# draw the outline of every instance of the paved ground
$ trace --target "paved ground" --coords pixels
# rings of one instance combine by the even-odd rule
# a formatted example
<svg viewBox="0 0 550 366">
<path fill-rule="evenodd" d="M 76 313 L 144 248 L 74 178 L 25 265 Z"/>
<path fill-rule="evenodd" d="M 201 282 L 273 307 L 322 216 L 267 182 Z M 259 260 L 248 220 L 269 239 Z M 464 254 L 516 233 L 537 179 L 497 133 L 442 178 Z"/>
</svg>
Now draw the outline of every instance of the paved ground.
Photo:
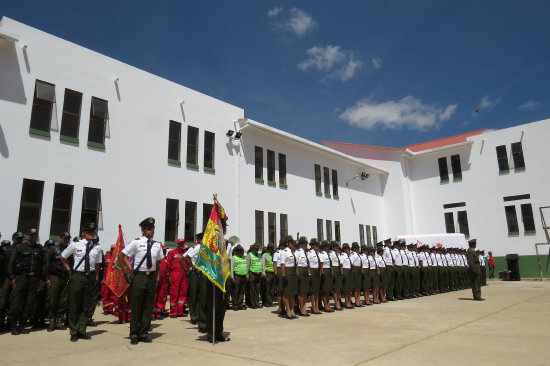
<svg viewBox="0 0 550 366">
<path fill-rule="evenodd" d="M 143 365 L 269 365 L 417 365 L 550 365 L 550 349 L 546 338 L 550 327 L 550 281 L 494 282 L 481 289 L 486 302 L 471 302 L 471 291 L 462 291 L 350 310 L 290 320 L 279 318 L 268 308 L 226 313 L 225 327 L 231 338 L 230 342 L 213 345 L 206 342 L 186 318 L 170 319 L 154 322 L 153 343 L 130 346 L 128 338 L 128 326 L 115 323 L 113 317 L 97 313 L 96 319 L 101 325 L 88 329 L 93 340 L 70 343 L 67 330 L 48 333 L 44 330 L 18 336 L 0 335 L 0 365 L 86 365 L 99 364 L 132 366 Z"/>
</svg>

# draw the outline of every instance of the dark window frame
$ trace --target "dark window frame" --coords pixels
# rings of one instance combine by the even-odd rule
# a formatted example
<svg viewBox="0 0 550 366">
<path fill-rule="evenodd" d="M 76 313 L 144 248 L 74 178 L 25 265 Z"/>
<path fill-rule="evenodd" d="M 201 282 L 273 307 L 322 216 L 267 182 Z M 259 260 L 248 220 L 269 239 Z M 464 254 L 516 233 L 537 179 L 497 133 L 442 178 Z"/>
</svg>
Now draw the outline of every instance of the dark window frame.
<svg viewBox="0 0 550 366">
<path fill-rule="evenodd" d="M 323 219 L 319 219 L 318 217 L 317 222 L 317 239 L 320 241 L 324 240 L 324 230 Z"/>
<path fill-rule="evenodd" d="M 319 164 L 314 164 L 315 184 L 315 190 L 317 195 L 321 195 L 322 194 L 321 187 L 321 168 Z"/>
<path fill-rule="evenodd" d="M 464 234 L 467 238 L 470 236 L 469 229 L 469 225 L 468 220 L 467 213 L 466 209 L 461 211 L 457 211 L 457 220 L 459 228 L 459 233 L 460 233 Z"/>
<path fill-rule="evenodd" d="M 74 142 L 78 142 L 79 136 L 80 122 L 82 103 L 83 93 L 66 88 L 65 90 L 60 132 L 60 139 L 69 141 Z M 71 98 L 79 99 L 78 103 L 78 107 L 72 110 L 72 105 L 68 102 L 73 102 L 76 100 L 71 100 Z"/>
<path fill-rule="evenodd" d="M 188 126 L 187 133 L 186 161 L 187 167 L 197 169 L 198 167 L 198 158 L 199 140 L 198 142 L 199 136 L 199 128 L 192 126 Z"/>
<path fill-rule="evenodd" d="M 165 219 L 165 231 L 164 238 L 165 244 L 167 243 L 175 245 L 178 238 L 179 218 L 179 200 L 167 198 L 166 200 Z"/>
<path fill-rule="evenodd" d="M 202 230 L 203 234 L 206 230 L 206 227 L 210 218 L 211 212 L 212 212 L 213 204 L 207 203 L 203 203 L 202 214 Z"/>
<path fill-rule="evenodd" d="M 536 232 L 536 230 L 532 206 L 530 203 L 520 204 L 523 225 L 524 227 L 524 233 L 531 234 Z"/>
<path fill-rule="evenodd" d="M 330 169 L 327 167 L 323 167 L 323 175 L 324 189 L 324 193 L 325 197 L 330 197 Z"/>
<path fill-rule="evenodd" d="M 44 188 L 44 181 L 24 178 L 22 184 L 21 196 L 18 219 L 17 230 L 26 233 L 32 228 L 39 229 Z M 26 214 L 30 213 L 34 211 L 30 218 L 25 218 Z M 31 200 L 27 199 L 31 197 Z"/>
<path fill-rule="evenodd" d="M 332 189 L 333 197 L 337 198 L 339 197 L 338 190 L 338 175 L 337 170 L 333 169 L 332 170 Z"/>
<path fill-rule="evenodd" d="M 267 176 L 268 184 L 270 183 L 275 184 L 275 152 L 271 150 L 267 149 L 266 155 L 267 165 Z"/>
<path fill-rule="evenodd" d="M 204 133 L 204 156 L 203 154 L 204 169 L 212 171 L 215 169 L 215 133 L 205 130 Z"/>
<path fill-rule="evenodd" d="M 264 244 L 264 212 L 260 210 L 255 210 L 255 243 L 262 245 Z"/>
<path fill-rule="evenodd" d="M 505 145 L 496 146 L 497 161 L 499 169 L 499 172 L 508 172 L 509 170 L 509 164 L 507 150 L 506 145 Z"/>
<path fill-rule="evenodd" d="M 454 213 L 452 212 L 448 212 L 444 213 L 444 219 L 445 223 L 446 233 L 456 233 L 456 230 L 454 220 Z"/>
<path fill-rule="evenodd" d="M 90 114 L 88 133 L 88 146 L 96 147 L 100 148 L 104 147 L 107 128 L 107 124 L 109 119 L 109 114 L 108 101 L 97 97 L 92 97 L 91 101 Z"/>
<path fill-rule="evenodd" d="M 377 226 L 372 226 L 372 236 L 374 245 L 378 243 L 377 232 Z"/>
<path fill-rule="evenodd" d="M 35 85 L 31 112 L 30 127 L 30 132 L 48 136 L 50 135 L 51 124 L 55 101 L 55 85 L 41 80 L 35 79 Z M 39 97 L 39 84 L 44 84 L 44 86 L 53 88 L 53 95 L 51 100 Z"/>
<path fill-rule="evenodd" d="M 441 157 L 439 158 L 438 159 L 438 164 L 439 168 L 440 180 L 442 182 L 448 182 L 449 180 L 448 168 L 447 161 L 446 157 Z"/>
<path fill-rule="evenodd" d="M 83 187 L 82 203 L 80 223 L 80 227 L 82 227 L 90 222 L 94 222 L 98 228 L 101 228 L 102 206 L 101 193 L 101 189 L 92 187 Z M 97 198 L 96 202 L 94 202 L 94 198 Z"/>
<path fill-rule="evenodd" d="M 50 226 L 50 236 L 59 236 L 61 233 L 70 231 L 71 216 L 74 192 L 74 186 L 60 183 L 55 183 L 52 207 L 52 212 Z M 66 198 L 68 201 L 68 207 L 65 205 L 67 202 L 63 202 Z M 65 193 L 61 191 L 66 190 Z"/>
<path fill-rule="evenodd" d="M 263 177 L 263 148 L 259 146 L 255 146 L 254 163 L 255 161 L 255 178 L 256 182 L 262 183 L 264 182 Z"/>
<path fill-rule="evenodd" d="M 181 164 L 181 131 L 182 123 L 176 121 L 170 120 L 169 123 L 168 151 L 168 161 L 177 164 Z"/>
<path fill-rule="evenodd" d="M 364 225 L 363 224 L 359 224 L 359 230 L 360 244 L 361 246 L 365 245 Z"/>
<path fill-rule="evenodd" d="M 519 142 L 515 142 L 511 144 L 511 150 L 512 156 L 514 163 L 514 169 L 517 170 L 524 170 L 525 168 L 525 161 L 522 147 L 522 143 L 520 140 Z"/>
<path fill-rule="evenodd" d="M 184 236 L 185 240 L 191 240 L 195 241 L 196 234 L 197 214 L 197 202 L 191 201 L 185 201 L 185 205 L 184 230 Z"/>
<path fill-rule="evenodd" d="M 507 225 L 508 231 L 508 235 L 519 235 L 519 226 L 517 218 L 517 214 L 515 205 L 508 205 L 510 206 L 505 206 L 505 214 Z"/>
<path fill-rule="evenodd" d="M 286 188 L 287 186 L 286 173 L 286 155 L 281 153 L 278 154 L 279 172 L 279 185 Z"/>
<path fill-rule="evenodd" d="M 460 155 L 458 154 L 454 154 L 456 155 L 451 155 L 450 159 L 451 161 L 451 167 L 453 174 L 453 181 L 462 180 L 462 171 L 461 166 Z"/>
<path fill-rule="evenodd" d="M 275 246 L 276 242 L 277 229 L 276 220 L 276 213 L 272 212 L 268 212 L 268 243 L 273 243 Z"/>
<path fill-rule="evenodd" d="M 365 225 L 367 241 L 367 245 L 370 247 L 374 246 L 373 245 L 371 234 L 371 226 L 369 225 Z"/>
<path fill-rule="evenodd" d="M 281 238 L 285 238 L 288 234 L 288 215 L 286 214 L 281 213 L 279 218 L 280 226 L 280 236 Z"/>
<path fill-rule="evenodd" d="M 340 223 L 340 221 L 335 221 L 334 224 L 334 230 L 335 240 L 340 243 L 341 241 Z"/>
<path fill-rule="evenodd" d="M 327 239 L 329 242 L 332 241 L 332 233 L 333 235 L 332 228 L 332 222 L 331 220 L 327 220 L 325 221 L 326 235 Z"/>
</svg>

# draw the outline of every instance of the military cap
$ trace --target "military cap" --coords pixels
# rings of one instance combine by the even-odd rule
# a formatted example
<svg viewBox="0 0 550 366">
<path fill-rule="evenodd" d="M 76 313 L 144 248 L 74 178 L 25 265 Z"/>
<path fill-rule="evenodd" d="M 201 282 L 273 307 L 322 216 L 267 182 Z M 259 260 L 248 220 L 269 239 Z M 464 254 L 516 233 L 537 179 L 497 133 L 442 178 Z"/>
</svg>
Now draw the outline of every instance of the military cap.
<svg viewBox="0 0 550 366">
<path fill-rule="evenodd" d="M 15 232 L 14 234 L 13 232 L 12 239 L 19 238 L 23 238 L 23 233 L 21 232 Z"/>
<path fill-rule="evenodd" d="M 321 246 L 330 246 L 329 242 L 327 240 L 323 240 L 322 242 L 321 240 Z"/>
<path fill-rule="evenodd" d="M 391 238 L 388 238 L 383 241 L 386 243 L 390 243 L 390 245 L 392 241 Z"/>
<path fill-rule="evenodd" d="M 285 238 L 285 242 L 294 242 L 294 240 L 292 236 L 293 235 L 287 235 Z"/>
<path fill-rule="evenodd" d="M 282 237 L 279 241 L 279 246 L 285 244 L 285 239 L 283 238 Z"/>
<path fill-rule="evenodd" d="M 366 245 L 365 246 L 364 244 L 360 246 L 361 251 L 362 250 L 364 250 L 368 249 Z"/>
<path fill-rule="evenodd" d="M 301 236 L 299 239 L 299 244 L 303 244 L 303 243 L 307 244 L 308 242 L 307 238 L 305 236 Z"/>
<path fill-rule="evenodd" d="M 319 245 L 319 243 L 317 239 L 318 238 L 311 238 L 310 240 L 310 244 L 311 246 L 315 245 Z"/>
<path fill-rule="evenodd" d="M 244 251 L 244 248 L 239 244 L 235 246 L 234 251 Z"/>
<path fill-rule="evenodd" d="M 155 219 L 152 217 L 148 217 L 140 222 L 139 225 L 141 228 L 146 227 L 155 227 Z"/>
<path fill-rule="evenodd" d="M 44 244 L 45 247 L 48 247 L 56 244 L 55 243 L 54 241 L 50 239 L 51 240 L 47 240 Z"/>
<path fill-rule="evenodd" d="M 269 249 L 270 248 L 274 248 L 274 244 L 270 242 L 271 243 L 268 243 L 266 248 Z"/>
<path fill-rule="evenodd" d="M 250 247 L 250 249 L 259 249 L 260 247 L 261 246 L 257 243 L 253 243 Z"/>
<path fill-rule="evenodd" d="M 345 243 L 342 245 L 342 249 L 350 249 L 350 247 L 349 243 Z"/>
<path fill-rule="evenodd" d="M 36 236 L 38 233 L 37 229 L 33 228 L 29 230 L 27 234 L 31 235 L 35 234 Z"/>
<path fill-rule="evenodd" d="M 91 222 L 86 224 L 82 227 L 82 231 L 93 232 L 97 229 L 97 227 L 95 223 Z"/>
<path fill-rule="evenodd" d="M 400 241 L 398 240 L 394 241 L 393 242 L 394 247 L 396 245 L 400 245 Z"/>
<path fill-rule="evenodd" d="M 330 246 L 333 247 L 339 247 L 339 245 L 337 241 L 331 241 Z"/>
<path fill-rule="evenodd" d="M 70 238 L 71 236 L 69 232 L 65 232 L 61 234 L 60 237 L 61 238 L 68 238 L 66 237 Z"/>
<path fill-rule="evenodd" d="M 468 243 L 471 247 L 471 245 L 476 245 L 477 241 L 477 239 L 470 239 L 469 241 L 468 239 Z"/>
<path fill-rule="evenodd" d="M 351 248 L 356 249 L 354 248 L 359 248 L 359 246 L 358 242 L 353 242 L 351 246 Z"/>
<path fill-rule="evenodd" d="M 383 247 L 383 242 L 378 242 L 376 245 L 377 248 Z"/>
<path fill-rule="evenodd" d="M 8 240 L 3 240 L 1 243 L 1 245 L 2 247 L 7 246 L 8 246 L 12 243 Z"/>
</svg>

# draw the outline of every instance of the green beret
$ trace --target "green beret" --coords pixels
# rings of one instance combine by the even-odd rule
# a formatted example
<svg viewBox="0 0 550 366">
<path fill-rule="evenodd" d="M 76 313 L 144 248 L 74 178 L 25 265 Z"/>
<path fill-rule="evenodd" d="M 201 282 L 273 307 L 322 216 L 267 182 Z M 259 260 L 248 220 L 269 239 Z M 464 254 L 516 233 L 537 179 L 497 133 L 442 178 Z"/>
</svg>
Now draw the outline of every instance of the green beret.
<svg viewBox="0 0 550 366">
<path fill-rule="evenodd" d="M 339 246 L 338 242 L 334 241 L 331 241 L 330 244 L 331 247 L 339 247 Z"/>
<path fill-rule="evenodd" d="M 350 247 L 349 243 L 345 243 L 342 245 L 342 249 L 350 249 Z"/>
<path fill-rule="evenodd" d="M 359 248 L 359 246 L 358 242 L 353 242 L 351 246 L 353 249 L 358 248 Z"/>
<path fill-rule="evenodd" d="M 360 249 L 363 250 L 365 250 L 369 248 L 367 246 L 363 244 L 363 245 L 360 246 Z"/>
<path fill-rule="evenodd" d="M 293 235 L 287 235 L 285 238 L 285 242 L 293 242 L 294 244 L 294 240 L 292 236 Z"/>
<path fill-rule="evenodd" d="M 143 221 L 139 223 L 139 225 L 141 228 L 146 227 L 155 227 L 155 220 L 153 217 L 149 217 L 143 220 Z"/>
<path fill-rule="evenodd" d="M 326 240 L 324 240 L 321 242 L 321 246 L 329 246 L 329 242 Z"/>
<path fill-rule="evenodd" d="M 301 236 L 299 239 L 299 244 L 303 244 L 303 243 L 307 244 L 308 242 L 307 238 L 305 236 Z"/>
</svg>

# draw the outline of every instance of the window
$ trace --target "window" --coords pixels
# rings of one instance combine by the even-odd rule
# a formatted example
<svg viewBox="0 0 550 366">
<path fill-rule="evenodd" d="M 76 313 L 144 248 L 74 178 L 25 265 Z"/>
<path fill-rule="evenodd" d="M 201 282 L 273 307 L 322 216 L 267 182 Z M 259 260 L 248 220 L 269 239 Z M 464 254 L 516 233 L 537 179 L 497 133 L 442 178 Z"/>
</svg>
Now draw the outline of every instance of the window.
<svg viewBox="0 0 550 366">
<path fill-rule="evenodd" d="M 512 158 L 513 156 L 514 166 L 515 170 L 521 170 L 525 169 L 525 165 L 521 142 L 516 142 L 511 144 Z"/>
<path fill-rule="evenodd" d="M 260 211 L 256 210 L 255 213 L 255 243 L 257 243 L 261 245 L 263 245 L 264 233 L 264 215 L 263 211 Z"/>
<path fill-rule="evenodd" d="M 359 224 L 359 228 L 360 244 L 361 246 L 365 245 L 364 230 L 364 226 L 363 224 Z"/>
<path fill-rule="evenodd" d="M 90 112 L 90 121 L 88 135 L 88 146 L 99 148 L 105 148 L 105 138 L 106 126 L 108 119 L 108 102 L 104 100 L 94 97 L 92 97 Z"/>
<path fill-rule="evenodd" d="M 276 214 L 271 212 L 268 212 L 268 243 L 272 243 L 275 244 L 276 242 Z"/>
<path fill-rule="evenodd" d="M 81 111 L 82 97 L 82 93 L 68 89 L 65 90 L 62 119 L 61 123 L 60 138 L 61 140 L 78 143 L 80 115 Z"/>
<path fill-rule="evenodd" d="M 458 223 L 459 227 L 459 232 L 462 233 L 467 237 L 469 237 L 469 228 L 468 224 L 467 211 L 458 211 L 457 214 Z"/>
<path fill-rule="evenodd" d="M 446 230 L 446 233 L 455 233 L 454 218 L 454 216 L 452 212 L 449 212 L 444 214 Z"/>
<path fill-rule="evenodd" d="M 518 224 L 516 211 L 515 206 L 511 205 L 512 206 L 505 206 L 505 211 L 508 229 L 508 235 L 518 235 L 519 233 L 519 228 Z"/>
<path fill-rule="evenodd" d="M 18 221 L 17 230 L 25 233 L 32 228 L 39 229 L 44 182 L 30 179 L 23 179 L 20 207 Z"/>
<path fill-rule="evenodd" d="M 206 171 L 215 172 L 214 167 L 215 168 L 214 164 L 215 150 L 215 134 L 209 131 L 205 131 L 204 136 L 204 170 Z"/>
<path fill-rule="evenodd" d="M 330 220 L 326 220 L 326 235 L 327 239 L 329 242 L 332 241 L 332 221 Z"/>
<path fill-rule="evenodd" d="M 340 243 L 341 242 L 340 231 L 340 223 L 339 221 L 335 221 L 335 240 Z"/>
<path fill-rule="evenodd" d="M 440 174 L 440 178 L 441 182 L 448 182 L 449 178 L 448 173 L 448 169 L 446 157 L 443 157 L 438 159 L 439 170 Z"/>
<path fill-rule="evenodd" d="M 377 236 L 377 228 L 376 226 L 372 226 L 372 237 L 373 243 L 378 243 Z"/>
<path fill-rule="evenodd" d="M 460 155 L 456 154 L 451 156 L 451 166 L 453 173 L 453 181 L 461 180 L 462 179 L 462 175 L 460 159 Z"/>
<path fill-rule="evenodd" d="M 101 203 L 101 190 L 96 188 L 83 187 L 83 191 L 82 206 L 81 219 L 80 223 L 81 227 L 87 224 L 92 222 L 96 224 L 98 228 L 100 227 L 101 215 L 102 208 Z"/>
<path fill-rule="evenodd" d="M 464 202 L 457 202 L 459 203 L 444 204 L 443 207 L 444 209 L 448 209 L 453 208 L 462 207 L 466 206 L 466 203 Z"/>
<path fill-rule="evenodd" d="M 55 85 L 38 80 L 36 79 L 31 116 L 30 127 L 30 132 L 36 134 L 50 137 L 50 127 L 52 115 L 53 105 L 55 102 Z"/>
<path fill-rule="evenodd" d="M 338 183 L 337 170 L 332 169 L 332 184 L 333 190 L 332 188 L 333 196 L 334 198 L 338 198 Z"/>
<path fill-rule="evenodd" d="M 508 172 L 509 170 L 509 166 L 506 145 L 496 146 L 497 159 L 499 168 L 499 172 Z"/>
<path fill-rule="evenodd" d="M 195 240 L 196 228 L 196 220 L 197 202 L 187 201 L 185 203 L 185 215 L 184 232 L 184 236 L 185 240 Z"/>
<path fill-rule="evenodd" d="M 325 197 L 330 197 L 330 172 L 329 168 L 325 167 L 323 168 L 324 184 L 324 191 Z"/>
<path fill-rule="evenodd" d="M 71 211 L 72 205 L 73 191 L 74 187 L 71 185 L 56 183 L 55 186 L 54 191 L 51 222 L 50 229 L 50 236 L 59 236 L 61 233 L 70 231 Z"/>
<path fill-rule="evenodd" d="M 371 237 L 371 229 L 370 225 L 366 225 L 367 244 L 370 247 L 374 246 L 373 245 Z"/>
<path fill-rule="evenodd" d="M 181 123 L 173 121 L 169 121 L 169 130 L 168 153 L 168 162 L 177 165 L 181 165 L 180 157 L 181 145 Z"/>
<path fill-rule="evenodd" d="M 316 193 L 318 196 L 322 195 L 321 190 L 321 169 L 320 165 L 316 164 L 314 165 L 315 177 L 315 187 Z"/>
<path fill-rule="evenodd" d="M 279 161 L 279 183 L 280 187 L 285 188 L 287 188 L 286 173 L 286 155 L 284 154 L 279 153 L 278 155 Z"/>
<path fill-rule="evenodd" d="M 275 155 L 274 151 L 268 150 L 267 151 L 267 175 L 268 185 L 275 185 Z"/>
<path fill-rule="evenodd" d="M 164 239 L 166 244 L 170 244 L 175 245 L 177 240 L 178 235 L 179 215 L 179 200 L 173 199 L 166 199 L 165 225 L 165 235 Z"/>
<path fill-rule="evenodd" d="M 523 195 L 507 196 L 503 197 L 503 199 L 505 202 L 519 200 L 530 199 L 530 194 L 521 194 Z"/>
<path fill-rule="evenodd" d="M 323 219 L 317 219 L 317 239 L 320 241 L 324 240 L 323 227 Z"/>
<path fill-rule="evenodd" d="M 203 205 L 202 225 L 202 232 L 204 233 L 206 229 L 212 210 L 213 206 L 213 204 L 209 204 L 205 203 Z"/>
<path fill-rule="evenodd" d="M 281 238 L 285 238 L 288 234 L 288 219 L 287 214 L 280 214 L 280 236 Z"/>
<path fill-rule="evenodd" d="M 263 148 L 258 146 L 255 146 L 255 178 L 256 182 L 261 183 L 263 183 Z"/>
<path fill-rule="evenodd" d="M 187 151 L 186 166 L 189 168 L 198 169 L 198 156 L 198 128 L 190 126 L 188 126 L 187 143 Z"/>
<path fill-rule="evenodd" d="M 523 220 L 524 229 L 525 233 L 529 234 L 530 233 L 535 233 L 536 230 L 533 216 L 533 212 L 531 204 L 521 204 L 522 222 Z"/>
</svg>

